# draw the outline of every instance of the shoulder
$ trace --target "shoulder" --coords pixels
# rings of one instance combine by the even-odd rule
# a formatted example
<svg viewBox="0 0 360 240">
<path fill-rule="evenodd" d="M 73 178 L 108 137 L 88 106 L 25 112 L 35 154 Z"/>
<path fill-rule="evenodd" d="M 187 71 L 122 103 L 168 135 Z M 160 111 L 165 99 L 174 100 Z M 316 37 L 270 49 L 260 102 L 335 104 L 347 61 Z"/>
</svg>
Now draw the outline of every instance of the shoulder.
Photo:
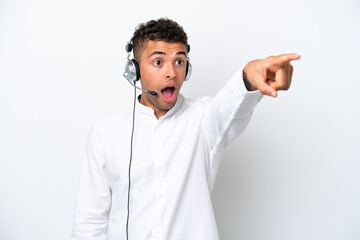
<svg viewBox="0 0 360 240">
<path fill-rule="evenodd" d="M 185 98 L 184 96 L 183 105 L 187 106 L 185 107 L 199 108 L 197 107 L 202 107 L 206 105 L 211 101 L 212 97 L 201 97 L 196 99 L 190 98 Z"/>
<path fill-rule="evenodd" d="M 186 98 L 182 96 L 181 97 L 181 107 L 177 109 L 177 113 L 182 115 L 186 115 L 190 114 L 192 116 L 199 116 L 203 115 L 204 112 L 207 107 L 211 101 L 212 98 L 210 97 L 201 97 L 196 99 L 190 98 Z"/>
<path fill-rule="evenodd" d="M 131 124 L 132 118 L 132 109 L 129 107 L 121 107 L 106 115 L 94 121 L 92 129 L 98 133 L 98 134 L 115 132 L 122 131 L 123 128 L 128 129 Z"/>
</svg>

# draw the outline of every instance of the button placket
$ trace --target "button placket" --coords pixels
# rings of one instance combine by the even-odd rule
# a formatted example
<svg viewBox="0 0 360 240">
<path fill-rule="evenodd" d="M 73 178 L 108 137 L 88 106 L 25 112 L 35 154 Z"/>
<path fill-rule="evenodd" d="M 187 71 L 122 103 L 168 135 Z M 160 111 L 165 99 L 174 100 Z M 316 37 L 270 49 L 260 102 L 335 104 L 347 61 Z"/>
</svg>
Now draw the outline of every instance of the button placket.
<svg viewBox="0 0 360 240">
<path fill-rule="evenodd" d="M 153 161 L 154 171 L 155 189 L 155 202 L 156 210 L 154 218 L 154 227 L 152 231 L 154 239 L 162 239 L 161 234 L 161 213 L 163 212 L 164 204 L 164 200 L 166 187 L 164 181 L 164 170 L 163 166 L 164 160 L 163 145 L 163 141 L 160 129 L 157 127 L 155 127 L 153 133 L 152 149 Z"/>
</svg>

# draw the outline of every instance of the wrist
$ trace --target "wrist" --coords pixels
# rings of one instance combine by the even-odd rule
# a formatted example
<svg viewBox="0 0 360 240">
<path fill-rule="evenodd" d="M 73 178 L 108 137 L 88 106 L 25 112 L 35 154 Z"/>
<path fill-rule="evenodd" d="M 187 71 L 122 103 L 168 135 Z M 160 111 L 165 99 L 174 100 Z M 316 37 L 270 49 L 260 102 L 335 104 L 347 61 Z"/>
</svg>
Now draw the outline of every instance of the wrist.
<svg viewBox="0 0 360 240">
<path fill-rule="evenodd" d="M 243 70 L 243 81 L 245 86 L 248 92 L 249 91 L 253 91 L 256 89 L 253 89 L 253 87 L 248 79 L 244 68 Z"/>
</svg>

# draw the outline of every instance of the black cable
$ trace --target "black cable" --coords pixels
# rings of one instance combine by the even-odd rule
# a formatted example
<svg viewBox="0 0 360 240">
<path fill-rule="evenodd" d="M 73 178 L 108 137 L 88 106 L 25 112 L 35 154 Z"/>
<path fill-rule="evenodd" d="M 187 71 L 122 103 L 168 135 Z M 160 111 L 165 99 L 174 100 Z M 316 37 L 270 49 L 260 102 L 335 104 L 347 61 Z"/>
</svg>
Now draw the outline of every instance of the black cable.
<svg viewBox="0 0 360 240">
<path fill-rule="evenodd" d="M 130 173 L 131 173 L 132 154 L 133 144 L 134 127 L 135 123 L 135 115 L 136 97 L 136 85 L 134 81 L 134 100 L 132 126 L 131 140 L 130 147 L 130 156 L 128 174 L 128 191 L 127 208 L 127 212 L 126 231 L 126 239 L 128 240 L 128 234 L 129 216 L 129 207 L 130 197 L 131 177 Z"/>
</svg>

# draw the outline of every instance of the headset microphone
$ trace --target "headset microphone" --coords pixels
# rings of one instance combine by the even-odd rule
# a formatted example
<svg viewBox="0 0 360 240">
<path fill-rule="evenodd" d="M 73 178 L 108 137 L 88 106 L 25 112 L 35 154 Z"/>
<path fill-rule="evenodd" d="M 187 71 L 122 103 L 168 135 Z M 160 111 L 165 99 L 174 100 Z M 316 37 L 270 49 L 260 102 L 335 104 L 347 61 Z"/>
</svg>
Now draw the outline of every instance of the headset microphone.
<svg viewBox="0 0 360 240">
<path fill-rule="evenodd" d="M 131 85 L 140 90 L 149 94 L 153 96 L 157 96 L 157 93 L 156 92 L 147 90 L 137 87 L 135 81 L 133 82 L 129 79 L 131 79 L 131 76 L 130 78 L 128 74 L 126 71 L 123 75 L 128 81 Z"/>
</svg>

